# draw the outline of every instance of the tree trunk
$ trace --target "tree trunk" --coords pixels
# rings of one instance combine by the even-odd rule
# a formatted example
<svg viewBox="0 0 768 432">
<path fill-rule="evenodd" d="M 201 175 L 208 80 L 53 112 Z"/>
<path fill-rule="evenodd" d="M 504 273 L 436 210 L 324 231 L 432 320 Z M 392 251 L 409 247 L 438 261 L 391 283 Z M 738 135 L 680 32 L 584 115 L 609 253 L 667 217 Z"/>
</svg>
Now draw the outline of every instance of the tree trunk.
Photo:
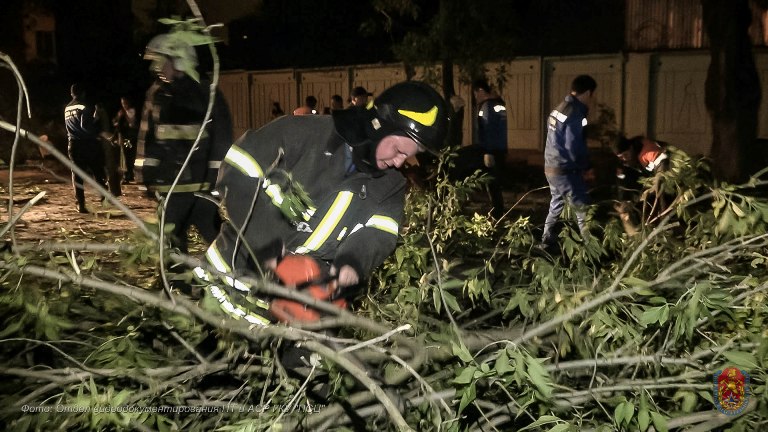
<svg viewBox="0 0 768 432">
<path fill-rule="evenodd" d="M 704 25 L 710 40 L 711 61 L 706 81 L 706 106 L 711 117 L 713 138 L 711 152 L 714 173 L 717 178 L 732 182 L 741 182 L 760 168 L 755 163 L 766 149 L 756 143 L 760 94 L 760 83 L 752 51 L 752 46 L 748 31 L 752 16 L 747 0 L 702 0 Z"/>
</svg>

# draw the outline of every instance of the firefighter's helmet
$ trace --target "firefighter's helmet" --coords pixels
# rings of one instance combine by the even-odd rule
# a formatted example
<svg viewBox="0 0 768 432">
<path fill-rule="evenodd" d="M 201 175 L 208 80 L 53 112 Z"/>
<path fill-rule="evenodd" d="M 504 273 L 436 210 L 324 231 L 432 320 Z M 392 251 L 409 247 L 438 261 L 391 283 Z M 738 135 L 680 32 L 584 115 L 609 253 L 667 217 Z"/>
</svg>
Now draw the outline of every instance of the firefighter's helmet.
<svg viewBox="0 0 768 432">
<path fill-rule="evenodd" d="M 149 69 L 156 73 L 162 70 L 164 63 L 168 61 L 172 62 L 173 68 L 186 74 L 198 82 L 200 81 L 199 74 L 197 70 L 198 60 L 194 47 L 186 41 L 181 32 L 173 32 L 156 36 L 149 42 L 145 50 L 144 59 L 153 61 Z"/>
<path fill-rule="evenodd" d="M 383 138 L 390 135 L 400 135 L 410 137 L 418 143 L 421 149 L 437 154 L 443 146 L 449 127 L 450 118 L 448 108 L 443 98 L 431 87 L 425 83 L 414 81 L 409 81 L 396 84 L 385 90 L 367 107 L 354 107 L 344 110 L 336 110 L 332 112 L 336 130 L 353 149 L 353 162 L 358 169 L 365 172 L 379 172 L 376 162 L 376 148 Z"/>
<path fill-rule="evenodd" d="M 375 114 L 372 125 L 375 130 L 379 129 L 388 135 L 394 133 L 400 132 L 415 140 L 423 148 L 433 153 L 437 153 L 444 145 L 450 122 L 449 111 L 443 98 L 430 85 L 416 81 L 406 81 L 395 85 L 385 90 L 374 100 L 373 107 Z"/>
</svg>

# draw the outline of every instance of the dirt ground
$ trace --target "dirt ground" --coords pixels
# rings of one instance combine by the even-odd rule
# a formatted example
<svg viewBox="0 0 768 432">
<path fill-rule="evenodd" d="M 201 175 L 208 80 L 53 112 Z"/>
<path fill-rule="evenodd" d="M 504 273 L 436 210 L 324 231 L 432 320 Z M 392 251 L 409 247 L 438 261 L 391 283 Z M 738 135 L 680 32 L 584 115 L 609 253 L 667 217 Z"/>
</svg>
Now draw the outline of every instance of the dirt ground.
<svg viewBox="0 0 768 432">
<path fill-rule="evenodd" d="M 108 242 L 119 238 L 136 229 L 136 224 L 117 209 L 101 206 L 101 198 L 95 190 L 86 185 L 86 204 L 90 214 L 82 214 L 77 211 L 69 170 L 48 161 L 44 163 L 38 161 L 13 168 L 13 186 L 14 214 L 18 213 L 25 204 L 41 191 L 46 193 L 44 197 L 23 214 L 15 229 L 16 241 L 101 241 Z M 145 220 L 155 218 L 156 201 L 145 196 L 138 184 L 122 185 L 122 196 L 118 199 L 140 218 Z M 0 217 L 3 227 L 8 219 L 9 177 L 10 172 L 7 167 L 0 170 Z"/>
</svg>

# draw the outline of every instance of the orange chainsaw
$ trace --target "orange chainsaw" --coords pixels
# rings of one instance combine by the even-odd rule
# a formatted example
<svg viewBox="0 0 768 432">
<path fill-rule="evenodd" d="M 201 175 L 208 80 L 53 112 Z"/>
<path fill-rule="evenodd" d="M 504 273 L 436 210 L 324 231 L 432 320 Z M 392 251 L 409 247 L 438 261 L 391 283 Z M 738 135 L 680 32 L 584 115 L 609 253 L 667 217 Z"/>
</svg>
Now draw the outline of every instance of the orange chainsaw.
<svg viewBox="0 0 768 432">
<path fill-rule="evenodd" d="M 326 301 L 340 308 L 346 308 L 347 304 L 343 298 L 334 299 L 337 294 L 337 281 L 335 277 L 331 277 L 325 267 L 312 257 L 304 255 L 286 255 L 279 262 L 274 271 L 281 284 L 288 288 L 300 290 L 317 300 Z M 321 312 L 307 305 L 293 300 L 279 298 L 271 301 L 270 312 L 278 321 L 286 323 L 294 322 L 307 323 L 318 321 L 321 317 Z"/>
</svg>

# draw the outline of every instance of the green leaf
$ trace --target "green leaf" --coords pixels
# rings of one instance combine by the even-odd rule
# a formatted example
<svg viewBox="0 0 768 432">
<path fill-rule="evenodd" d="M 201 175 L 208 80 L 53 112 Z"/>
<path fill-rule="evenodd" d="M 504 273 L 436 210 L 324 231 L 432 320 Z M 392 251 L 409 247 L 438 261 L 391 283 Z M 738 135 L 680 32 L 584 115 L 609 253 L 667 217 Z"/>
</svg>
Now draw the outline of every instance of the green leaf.
<svg viewBox="0 0 768 432">
<path fill-rule="evenodd" d="M 550 415 L 544 415 L 532 423 L 518 430 L 518 432 L 522 432 L 528 430 L 532 430 L 538 427 L 543 425 L 563 421 L 558 417 Z"/>
<path fill-rule="evenodd" d="M 645 326 L 658 322 L 663 325 L 668 318 L 669 314 L 669 308 L 667 304 L 662 306 L 654 307 L 649 308 L 643 312 L 640 318 L 640 323 Z"/>
<path fill-rule="evenodd" d="M 449 292 L 443 291 L 442 294 L 447 306 L 455 312 L 457 312 L 461 311 L 461 308 L 458 303 L 455 296 Z"/>
<path fill-rule="evenodd" d="M 625 285 L 633 287 L 642 287 L 644 288 L 650 286 L 650 283 L 642 279 L 633 276 L 629 276 L 624 278 L 623 277 L 622 281 Z"/>
<path fill-rule="evenodd" d="M 554 426 L 550 429 L 549 428 L 548 432 L 564 432 L 568 431 L 571 427 L 571 425 L 567 423 L 561 423 Z"/>
<path fill-rule="evenodd" d="M 461 341 L 459 345 L 454 341 L 451 342 L 452 350 L 453 354 L 461 359 L 463 362 L 467 363 L 472 362 L 474 358 L 469 352 L 465 345 Z"/>
<path fill-rule="evenodd" d="M 622 402 L 615 407 L 614 412 L 614 421 L 617 426 L 620 427 L 624 420 L 625 411 L 623 407 L 627 404 L 624 402 Z"/>
<path fill-rule="evenodd" d="M 500 377 L 506 374 L 511 371 L 514 371 L 514 368 L 511 366 L 509 358 L 505 349 L 500 350 L 495 362 L 494 367 L 497 373 Z"/>
<path fill-rule="evenodd" d="M 659 432 L 668 432 L 667 421 L 666 417 L 661 414 L 657 412 L 650 412 L 654 428 Z"/>
<path fill-rule="evenodd" d="M 623 412 L 624 423 L 628 425 L 630 422 L 634 414 L 634 410 L 635 408 L 633 403 L 631 402 L 626 402 L 624 405 L 624 414 Z"/>
<path fill-rule="evenodd" d="M 544 397 L 549 398 L 551 395 L 553 390 L 550 384 L 550 380 L 548 374 L 539 361 L 532 357 L 528 356 L 527 361 L 527 372 L 533 384 L 534 384 Z"/>
<path fill-rule="evenodd" d="M 458 412 L 461 413 L 468 404 L 475 400 L 476 396 L 476 392 L 475 383 L 471 383 L 470 386 L 465 389 L 462 395 Z"/>
<path fill-rule="evenodd" d="M 732 363 L 736 366 L 747 369 L 754 369 L 758 368 L 758 365 L 756 357 L 753 354 L 744 352 L 736 351 L 727 351 L 722 354 Z"/>
<path fill-rule="evenodd" d="M 472 365 L 461 370 L 460 374 L 452 381 L 457 384 L 468 384 L 472 382 L 475 371 L 477 371 L 477 367 Z"/>
<path fill-rule="evenodd" d="M 646 431 L 650 424 L 650 417 L 649 412 L 647 408 L 641 408 L 638 413 L 637 419 L 638 423 L 639 429 L 642 432 Z"/>
</svg>

